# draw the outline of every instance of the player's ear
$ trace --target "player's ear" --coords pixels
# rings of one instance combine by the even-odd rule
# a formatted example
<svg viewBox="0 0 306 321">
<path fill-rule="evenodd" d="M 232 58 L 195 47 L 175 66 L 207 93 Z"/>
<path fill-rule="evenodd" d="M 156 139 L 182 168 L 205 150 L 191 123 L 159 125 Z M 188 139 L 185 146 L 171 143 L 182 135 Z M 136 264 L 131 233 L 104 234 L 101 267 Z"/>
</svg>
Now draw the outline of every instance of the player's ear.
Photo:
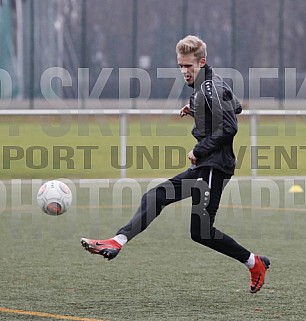
<svg viewBox="0 0 306 321">
<path fill-rule="evenodd" d="M 200 67 L 204 67 L 206 63 L 206 58 L 203 57 L 201 58 L 199 64 L 200 62 Z"/>
</svg>

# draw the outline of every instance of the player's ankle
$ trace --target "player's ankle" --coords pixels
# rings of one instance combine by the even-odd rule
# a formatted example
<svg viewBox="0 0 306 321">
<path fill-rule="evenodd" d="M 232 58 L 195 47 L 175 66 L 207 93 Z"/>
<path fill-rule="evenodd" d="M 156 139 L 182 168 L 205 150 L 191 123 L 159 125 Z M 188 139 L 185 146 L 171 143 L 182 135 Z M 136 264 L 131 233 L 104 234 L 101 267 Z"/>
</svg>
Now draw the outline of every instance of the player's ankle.
<svg viewBox="0 0 306 321">
<path fill-rule="evenodd" d="M 114 240 L 122 246 L 124 246 L 127 242 L 128 241 L 127 237 L 123 234 L 120 234 L 116 235 L 116 236 L 112 238 Z"/>
<path fill-rule="evenodd" d="M 252 269 L 254 267 L 255 263 L 255 255 L 252 253 L 251 253 L 247 261 L 244 263 L 247 268 Z"/>
</svg>

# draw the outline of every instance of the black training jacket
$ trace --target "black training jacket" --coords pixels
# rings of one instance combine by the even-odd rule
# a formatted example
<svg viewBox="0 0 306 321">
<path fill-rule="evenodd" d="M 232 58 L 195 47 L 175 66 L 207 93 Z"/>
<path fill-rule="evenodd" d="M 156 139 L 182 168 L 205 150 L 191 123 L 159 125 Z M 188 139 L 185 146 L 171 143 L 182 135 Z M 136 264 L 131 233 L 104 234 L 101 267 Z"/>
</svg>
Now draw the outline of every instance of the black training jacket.
<svg viewBox="0 0 306 321">
<path fill-rule="evenodd" d="M 194 91 L 190 98 L 190 113 L 194 119 L 194 126 L 192 133 L 198 142 L 195 146 L 193 150 L 194 155 L 197 159 L 197 163 L 194 167 L 210 167 L 218 169 L 229 174 L 234 174 L 236 160 L 233 149 L 233 139 L 237 131 L 237 121 L 236 114 L 241 113 L 242 109 L 241 105 L 237 98 L 233 93 L 230 87 L 216 74 L 211 66 L 205 65 L 200 71 L 193 86 Z"/>
</svg>

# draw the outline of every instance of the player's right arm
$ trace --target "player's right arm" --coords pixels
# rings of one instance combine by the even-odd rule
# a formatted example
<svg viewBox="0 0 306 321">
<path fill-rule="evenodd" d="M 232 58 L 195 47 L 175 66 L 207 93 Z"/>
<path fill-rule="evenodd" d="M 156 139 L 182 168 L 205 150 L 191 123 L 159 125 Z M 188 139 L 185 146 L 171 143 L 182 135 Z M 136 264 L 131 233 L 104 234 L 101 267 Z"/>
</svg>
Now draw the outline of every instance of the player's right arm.
<svg viewBox="0 0 306 321">
<path fill-rule="evenodd" d="M 193 115 L 190 109 L 190 105 L 188 104 L 187 104 L 181 108 L 180 113 L 180 117 L 183 117 L 189 115 L 193 116 Z"/>
</svg>

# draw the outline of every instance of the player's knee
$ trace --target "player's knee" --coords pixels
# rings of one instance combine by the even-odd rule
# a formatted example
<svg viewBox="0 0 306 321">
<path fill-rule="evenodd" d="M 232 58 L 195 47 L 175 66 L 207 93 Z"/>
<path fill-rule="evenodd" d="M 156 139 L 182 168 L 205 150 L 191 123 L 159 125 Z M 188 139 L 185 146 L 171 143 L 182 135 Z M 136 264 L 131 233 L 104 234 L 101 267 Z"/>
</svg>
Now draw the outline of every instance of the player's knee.
<svg viewBox="0 0 306 321">
<path fill-rule="evenodd" d="M 154 188 L 150 190 L 149 190 L 145 196 L 148 200 L 153 201 L 158 205 L 162 206 L 166 204 L 167 203 L 166 192 L 164 188 Z"/>
<path fill-rule="evenodd" d="M 199 233 L 197 233 L 191 229 L 190 234 L 192 241 L 199 243 L 200 243 L 200 240 Z"/>
<path fill-rule="evenodd" d="M 213 230 L 209 229 L 205 229 L 207 230 L 195 231 L 191 230 L 191 231 L 190 235 L 192 240 L 195 242 L 200 243 L 204 245 L 210 241 L 214 238 L 214 235 Z"/>
<path fill-rule="evenodd" d="M 211 240 L 214 239 L 215 233 L 215 229 L 213 226 L 213 222 L 209 221 L 201 221 L 200 218 L 196 218 L 194 217 L 191 224 L 190 233 L 191 239 L 196 242 L 205 245 Z"/>
<path fill-rule="evenodd" d="M 154 211 L 155 214 L 156 212 L 156 216 L 159 214 L 162 209 L 166 204 L 166 194 L 164 189 L 154 188 L 153 188 L 143 195 L 142 198 L 141 204 L 144 209 Z"/>
</svg>

